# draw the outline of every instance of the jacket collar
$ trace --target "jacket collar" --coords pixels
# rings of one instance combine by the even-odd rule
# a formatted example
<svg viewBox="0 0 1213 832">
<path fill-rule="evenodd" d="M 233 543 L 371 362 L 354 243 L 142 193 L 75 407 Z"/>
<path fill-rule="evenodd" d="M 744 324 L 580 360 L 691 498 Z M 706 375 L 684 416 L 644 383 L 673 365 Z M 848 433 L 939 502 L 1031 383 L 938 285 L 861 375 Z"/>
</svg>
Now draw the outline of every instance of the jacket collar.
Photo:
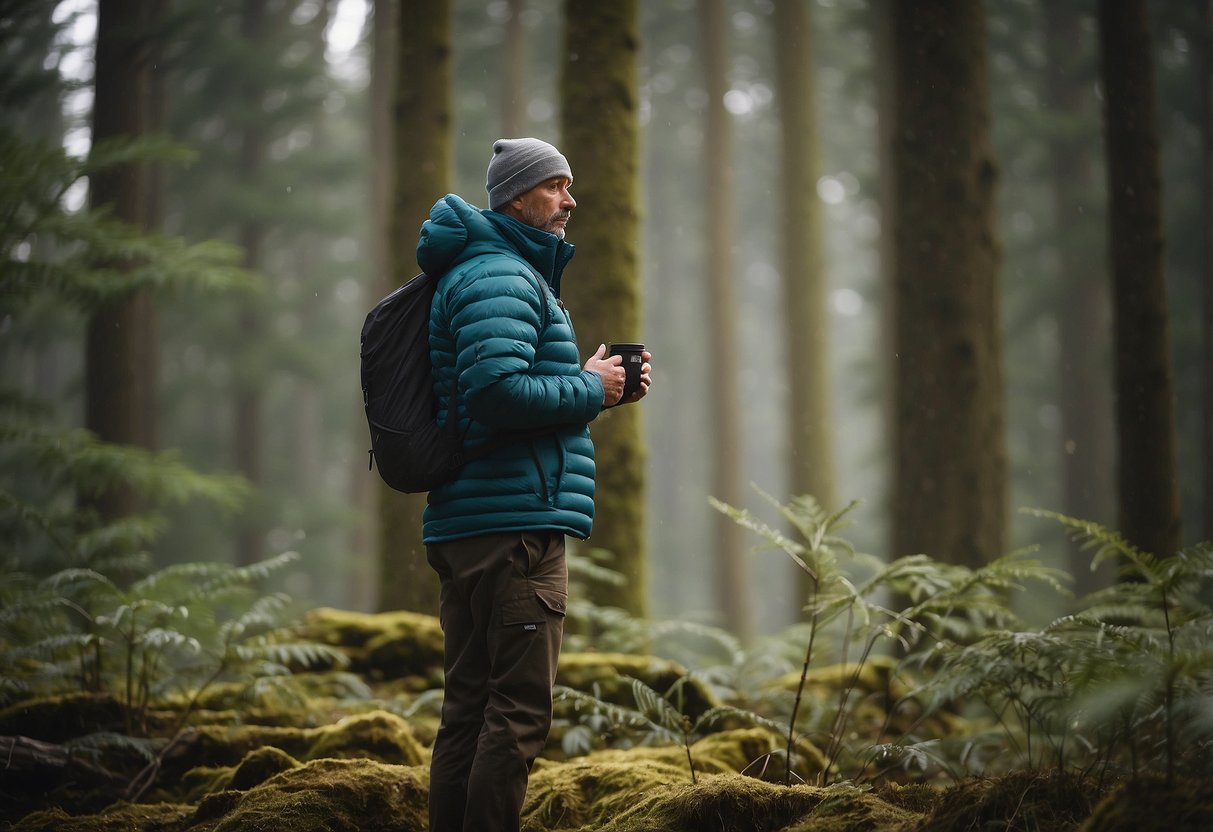
<svg viewBox="0 0 1213 832">
<path fill-rule="evenodd" d="M 512 246 L 547 282 L 555 295 L 559 297 L 560 283 L 564 268 L 574 254 L 575 246 L 556 235 L 528 225 L 507 214 L 487 209 L 483 214 L 494 227 L 504 242 Z"/>
</svg>

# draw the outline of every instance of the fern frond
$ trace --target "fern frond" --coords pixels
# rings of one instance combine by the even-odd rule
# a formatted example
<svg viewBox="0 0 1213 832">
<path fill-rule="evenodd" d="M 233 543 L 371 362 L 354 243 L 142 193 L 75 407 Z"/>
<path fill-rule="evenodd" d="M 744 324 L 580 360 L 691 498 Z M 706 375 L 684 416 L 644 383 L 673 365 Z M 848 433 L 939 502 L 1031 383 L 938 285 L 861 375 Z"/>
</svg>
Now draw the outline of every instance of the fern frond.
<svg viewBox="0 0 1213 832">
<path fill-rule="evenodd" d="M 245 662 L 265 661 L 289 668 L 313 668 L 346 667 L 350 661 L 346 653 L 331 646 L 314 642 L 296 642 L 274 643 L 259 643 L 238 645 L 235 649 L 236 654 Z"/>
<path fill-rule="evenodd" d="M 1126 569 L 1130 575 L 1134 574 L 1151 581 L 1156 578 L 1157 559 L 1154 555 L 1143 551 L 1132 544 L 1121 535 L 1095 522 L 1083 520 L 1048 510 L 1028 508 L 1020 510 L 1027 514 L 1056 521 L 1066 527 L 1069 535 L 1085 550 L 1094 549 L 1091 565 L 1092 570 L 1096 569 L 1108 558 L 1121 557 L 1126 563 Z"/>
<path fill-rule="evenodd" d="M 248 610 L 238 617 L 223 624 L 221 630 L 224 642 L 236 642 L 253 634 L 271 630 L 280 624 L 281 613 L 290 603 L 290 598 L 283 593 L 274 593 L 256 599 Z"/>
<path fill-rule="evenodd" d="M 744 651 L 740 640 L 723 628 L 686 620 L 667 620 L 651 623 L 648 627 L 648 633 L 655 646 L 656 651 L 660 651 L 660 645 L 666 646 L 667 651 L 672 641 L 688 638 L 705 645 L 730 664 L 736 663 L 743 655 Z"/>
<path fill-rule="evenodd" d="M 162 627 L 152 627 L 144 632 L 140 640 L 141 645 L 147 649 L 160 651 L 172 649 L 181 649 L 194 654 L 200 653 L 202 648 L 200 643 L 197 639 L 174 630 Z"/>
<path fill-rule="evenodd" d="M 50 576 L 45 581 L 47 587 L 56 592 L 67 595 L 73 594 L 83 589 L 99 589 L 111 597 L 121 597 L 121 592 L 111 579 L 97 571 L 89 568 L 78 568 L 74 567 L 61 570 Z"/>
<path fill-rule="evenodd" d="M 79 563 L 92 563 L 101 555 L 110 552 L 129 552 L 146 546 L 158 538 L 165 531 L 167 524 L 163 517 L 143 514 L 130 516 L 109 522 L 102 526 L 79 534 L 75 539 L 74 554 Z"/>
<path fill-rule="evenodd" d="M 268 579 L 272 574 L 299 559 L 299 552 L 287 551 L 247 566 L 223 569 L 202 585 L 196 594 L 200 597 L 220 588 L 233 585 L 247 585 Z"/>
<path fill-rule="evenodd" d="M 95 763 L 99 763 L 105 755 L 115 752 L 133 752 L 147 762 L 151 762 L 155 757 L 155 753 L 163 744 L 165 740 L 154 738 L 139 738 L 115 732 L 95 732 L 68 740 L 63 744 L 70 754 L 88 757 Z"/>
<path fill-rule="evenodd" d="M 638 713 L 654 726 L 663 729 L 680 738 L 683 728 L 684 717 L 670 702 L 640 680 L 625 675 L 624 679 L 630 682 Z"/>
<path fill-rule="evenodd" d="M 2 652 L 5 664 L 12 665 L 30 659 L 42 661 L 51 661 L 61 657 L 65 651 L 72 651 L 73 656 L 78 655 L 78 651 L 95 643 L 97 637 L 86 633 L 56 633 L 26 644 L 13 645 Z"/>
<path fill-rule="evenodd" d="M 748 509 L 737 509 L 713 497 L 709 497 L 709 503 L 713 508 L 727 516 L 742 527 L 754 532 L 787 555 L 799 568 L 815 578 L 817 577 L 814 571 L 806 561 L 807 547 L 793 540 L 754 516 Z"/>
<path fill-rule="evenodd" d="M 50 513 L 18 498 L 5 489 L 0 489 L 0 511 L 12 513 L 20 527 L 36 529 L 58 549 L 62 554 L 67 555 L 72 551 L 72 544 L 69 536 L 64 534 L 65 518 L 64 513 Z"/>
<path fill-rule="evenodd" d="M 777 737 L 785 737 L 789 728 L 786 722 L 779 722 L 747 709 L 730 706 L 718 706 L 704 712 L 695 722 L 692 731 L 697 732 L 704 728 L 726 720 L 733 720 L 769 730 Z"/>
<path fill-rule="evenodd" d="M 593 557 L 599 550 L 591 550 L 589 557 L 579 554 L 569 554 L 566 559 L 570 579 L 580 578 L 599 584 L 614 586 L 623 586 L 627 580 L 626 576 L 616 570 L 600 565 Z"/>
<path fill-rule="evenodd" d="M 576 710 L 586 709 L 592 713 L 605 717 L 611 725 L 632 729 L 642 729 L 650 726 L 649 721 L 636 711 L 604 701 L 590 694 L 557 684 L 553 690 L 555 701 L 566 701 L 572 703 Z"/>
<path fill-rule="evenodd" d="M 231 565 L 212 562 L 193 562 L 169 565 L 142 578 L 131 585 L 130 594 L 140 597 L 170 596 L 174 593 L 164 591 L 162 587 L 169 585 L 176 587 L 187 587 L 193 592 L 198 585 L 208 583 L 226 571 L 231 569 Z"/>
</svg>

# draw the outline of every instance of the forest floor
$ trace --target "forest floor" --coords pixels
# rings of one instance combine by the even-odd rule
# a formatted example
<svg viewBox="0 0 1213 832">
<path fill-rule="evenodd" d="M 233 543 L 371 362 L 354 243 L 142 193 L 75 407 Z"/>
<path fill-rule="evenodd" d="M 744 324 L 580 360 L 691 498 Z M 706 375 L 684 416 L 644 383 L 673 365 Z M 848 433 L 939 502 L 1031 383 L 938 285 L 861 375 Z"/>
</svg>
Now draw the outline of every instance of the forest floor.
<svg viewBox="0 0 1213 832">
<path fill-rule="evenodd" d="M 436 690 L 441 678 L 441 633 L 434 619 L 411 614 L 362 615 L 323 609 L 308 617 L 306 636 L 346 651 L 349 668 L 297 674 L 291 686 L 261 687 L 257 699 L 248 699 L 254 686 L 231 683 L 213 687 L 178 734 L 179 706 L 147 710 L 135 732 L 124 704 L 102 694 L 74 694 L 16 702 L 0 714 L 0 828 L 20 832 L 236 832 L 405 832 L 426 830 L 429 749 L 436 727 Z M 898 775 L 814 785 L 786 785 L 778 754 L 785 741 L 771 727 L 730 724 L 686 742 L 609 747 L 600 739 L 570 754 L 570 700 L 562 700 L 550 745 L 533 770 L 522 820 L 525 832 L 803 832 L 1013 830 L 1213 830 L 1213 785 L 1204 778 L 1147 774 L 1115 781 L 1057 769 L 1009 771 L 996 776 L 919 782 L 899 768 Z M 665 690 L 683 671 L 668 661 L 640 656 L 570 654 L 562 659 L 560 684 L 627 708 L 626 690 L 610 683 L 622 675 L 643 680 L 653 690 Z M 805 771 L 821 767 L 820 752 L 806 744 L 797 751 Z M 694 701 L 694 690 L 683 700 L 684 712 L 703 711 L 712 703 Z"/>
</svg>

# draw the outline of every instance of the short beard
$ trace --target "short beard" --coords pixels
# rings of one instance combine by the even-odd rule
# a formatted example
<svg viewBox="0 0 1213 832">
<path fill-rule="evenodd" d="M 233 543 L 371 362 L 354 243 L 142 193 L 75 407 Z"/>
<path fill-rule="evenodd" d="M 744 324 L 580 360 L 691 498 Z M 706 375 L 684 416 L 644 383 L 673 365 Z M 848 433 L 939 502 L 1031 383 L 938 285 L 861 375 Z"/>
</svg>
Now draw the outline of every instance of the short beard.
<svg viewBox="0 0 1213 832">
<path fill-rule="evenodd" d="M 555 235 L 562 240 L 565 236 L 566 228 L 556 222 L 561 219 L 568 219 L 571 215 L 571 211 L 559 211 L 552 215 L 544 217 L 524 207 L 521 219 L 526 224 L 541 230 Z"/>
</svg>

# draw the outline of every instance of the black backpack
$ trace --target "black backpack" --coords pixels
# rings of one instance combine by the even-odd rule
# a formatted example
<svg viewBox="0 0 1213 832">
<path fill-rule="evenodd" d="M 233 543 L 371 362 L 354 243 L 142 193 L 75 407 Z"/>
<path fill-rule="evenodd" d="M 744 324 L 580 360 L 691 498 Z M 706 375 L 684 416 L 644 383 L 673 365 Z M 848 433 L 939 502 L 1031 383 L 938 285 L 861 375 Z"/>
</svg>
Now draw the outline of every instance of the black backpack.
<svg viewBox="0 0 1213 832">
<path fill-rule="evenodd" d="M 368 313 L 361 334 L 361 378 L 364 406 L 371 437 L 368 468 L 377 467 L 381 478 L 393 489 L 407 493 L 427 492 L 452 480 L 466 462 L 489 455 L 501 446 L 548 431 L 507 432 L 467 453 L 458 424 L 457 387 L 454 382 L 449 401 L 449 417 L 442 427 L 437 422 L 438 401 L 435 395 L 428 337 L 431 303 L 439 280 L 423 272 L 386 296 Z M 528 272 L 539 285 L 545 325 L 547 321 L 546 291 L 542 282 Z"/>
</svg>

